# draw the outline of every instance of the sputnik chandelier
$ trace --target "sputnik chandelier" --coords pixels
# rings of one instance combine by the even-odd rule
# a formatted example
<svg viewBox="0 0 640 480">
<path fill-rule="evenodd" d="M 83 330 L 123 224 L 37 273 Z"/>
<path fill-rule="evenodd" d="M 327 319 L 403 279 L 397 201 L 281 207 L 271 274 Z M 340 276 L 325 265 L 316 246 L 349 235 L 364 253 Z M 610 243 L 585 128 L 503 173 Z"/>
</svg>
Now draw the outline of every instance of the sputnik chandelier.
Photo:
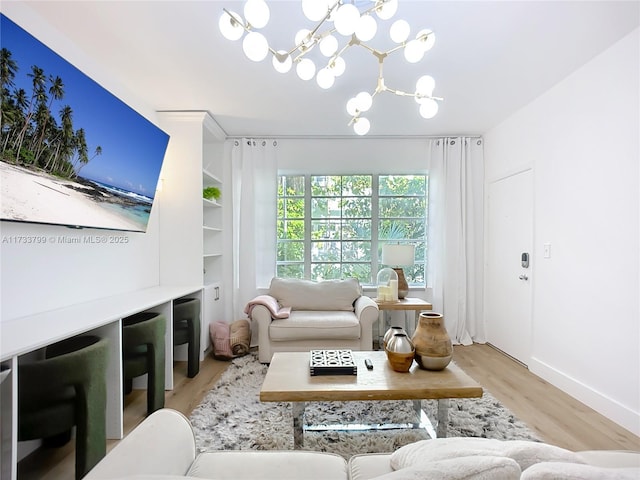
<svg viewBox="0 0 640 480">
<path fill-rule="evenodd" d="M 415 92 L 407 92 L 389 87 L 385 83 L 383 67 L 385 59 L 393 53 L 403 51 L 405 59 L 411 63 L 418 63 L 435 42 L 435 35 L 430 29 L 422 29 L 410 40 L 410 26 L 406 20 L 396 20 L 390 27 L 390 37 L 396 45 L 389 50 L 381 51 L 371 47 L 366 43 L 374 38 L 377 32 L 377 24 L 373 14 L 382 20 L 390 20 L 397 12 L 398 0 L 368 0 L 369 5 L 362 13 L 355 3 L 364 4 L 364 0 L 319 0 L 302 0 L 302 10 L 307 19 L 317 23 L 312 29 L 300 29 L 295 36 L 294 47 L 289 50 L 273 50 L 264 35 L 256 30 L 266 27 L 270 17 L 269 7 L 264 0 L 247 0 L 244 5 L 244 19 L 237 13 L 224 9 L 219 21 L 220 32 L 229 40 L 238 40 L 243 37 L 243 51 L 250 60 L 258 62 L 263 60 L 271 53 L 273 66 L 279 73 L 288 73 L 294 64 L 297 75 L 303 80 L 310 80 L 315 76 L 317 84 L 324 89 L 330 88 L 338 77 L 344 73 L 346 65 L 343 55 L 349 48 L 359 46 L 378 59 L 379 71 L 376 85 L 371 94 L 364 90 L 347 101 L 346 109 L 351 118 L 349 124 L 359 136 L 368 134 L 371 122 L 362 114 L 370 109 L 377 94 L 387 92 L 400 96 L 413 97 L 419 105 L 419 114 L 426 119 L 434 117 L 438 110 L 438 102 L 443 98 L 432 96 L 436 81 L 428 74 L 417 79 Z M 318 69 L 312 59 L 306 56 L 317 46 L 327 60 L 326 64 Z M 336 34 L 346 38 L 346 43 L 341 47 Z"/>
</svg>

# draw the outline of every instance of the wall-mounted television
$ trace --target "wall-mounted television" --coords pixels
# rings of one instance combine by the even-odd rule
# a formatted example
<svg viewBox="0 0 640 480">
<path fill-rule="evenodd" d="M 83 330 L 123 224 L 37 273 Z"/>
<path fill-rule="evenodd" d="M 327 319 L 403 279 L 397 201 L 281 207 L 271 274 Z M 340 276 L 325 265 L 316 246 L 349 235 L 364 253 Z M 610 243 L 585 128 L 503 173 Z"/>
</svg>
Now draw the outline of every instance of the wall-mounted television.
<svg viewBox="0 0 640 480">
<path fill-rule="evenodd" d="M 155 125 L 98 84 L 4 15 L 0 15 L 0 27 L 2 107 L 0 141 L 1 220 L 139 232 L 146 232 L 169 136 Z"/>
</svg>

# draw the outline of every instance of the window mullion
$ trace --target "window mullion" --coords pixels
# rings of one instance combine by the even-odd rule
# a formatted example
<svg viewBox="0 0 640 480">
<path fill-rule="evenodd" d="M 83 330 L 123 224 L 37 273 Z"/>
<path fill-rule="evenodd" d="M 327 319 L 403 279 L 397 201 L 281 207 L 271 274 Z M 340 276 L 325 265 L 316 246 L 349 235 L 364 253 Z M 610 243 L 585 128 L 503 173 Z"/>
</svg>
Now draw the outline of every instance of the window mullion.
<svg viewBox="0 0 640 480">
<path fill-rule="evenodd" d="M 304 279 L 311 279 L 311 230 L 312 226 L 311 219 L 311 203 L 312 194 L 311 189 L 311 175 L 304 175 L 305 186 L 304 205 Z"/>
<path fill-rule="evenodd" d="M 379 215 L 379 174 L 374 174 L 372 177 L 372 187 L 371 210 L 371 262 L 372 266 L 371 271 L 371 284 L 374 284 L 378 281 L 372 277 L 376 276 L 379 269 L 378 262 Z"/>
</svg>

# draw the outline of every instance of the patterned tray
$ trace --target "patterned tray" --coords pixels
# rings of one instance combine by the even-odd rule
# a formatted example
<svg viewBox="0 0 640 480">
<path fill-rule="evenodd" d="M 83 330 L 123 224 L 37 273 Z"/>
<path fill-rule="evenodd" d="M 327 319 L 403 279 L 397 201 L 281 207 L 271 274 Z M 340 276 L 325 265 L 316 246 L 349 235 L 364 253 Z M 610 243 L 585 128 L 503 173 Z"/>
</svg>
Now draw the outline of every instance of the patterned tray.
<svg viewBox="0 0 640 480">
<path fill-rule="evenodd" d="M 310 372 L 311 376 L 324 375 L 357 375 L 357 368 L 351 350 L 310 350 Z"/>
</svg>

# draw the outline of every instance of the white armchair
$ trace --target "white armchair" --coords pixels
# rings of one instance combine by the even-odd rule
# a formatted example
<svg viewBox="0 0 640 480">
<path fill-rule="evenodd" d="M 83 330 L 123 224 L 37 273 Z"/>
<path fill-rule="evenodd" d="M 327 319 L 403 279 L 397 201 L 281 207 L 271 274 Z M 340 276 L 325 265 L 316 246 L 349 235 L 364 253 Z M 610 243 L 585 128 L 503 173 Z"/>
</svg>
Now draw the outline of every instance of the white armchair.
<svg viewBox="0 0 640 480">
<path fill-rule="evenodd" d="M 259 361 L 263 363 L 269 363 L 274 352 L 281 351 L 308 351 L 314 349 L 336 349 L 371 350 L 373 342 L 372 325 L 378 318 L 379 310 L 374 300 L 362 294 L 361 287 L 357 279 L 331 280 L 316 282 L 306 280 L 273 278 L 267 296 L 261 296 L 250 303 L 247 310 L 258 326 Z"/>
</svg>

